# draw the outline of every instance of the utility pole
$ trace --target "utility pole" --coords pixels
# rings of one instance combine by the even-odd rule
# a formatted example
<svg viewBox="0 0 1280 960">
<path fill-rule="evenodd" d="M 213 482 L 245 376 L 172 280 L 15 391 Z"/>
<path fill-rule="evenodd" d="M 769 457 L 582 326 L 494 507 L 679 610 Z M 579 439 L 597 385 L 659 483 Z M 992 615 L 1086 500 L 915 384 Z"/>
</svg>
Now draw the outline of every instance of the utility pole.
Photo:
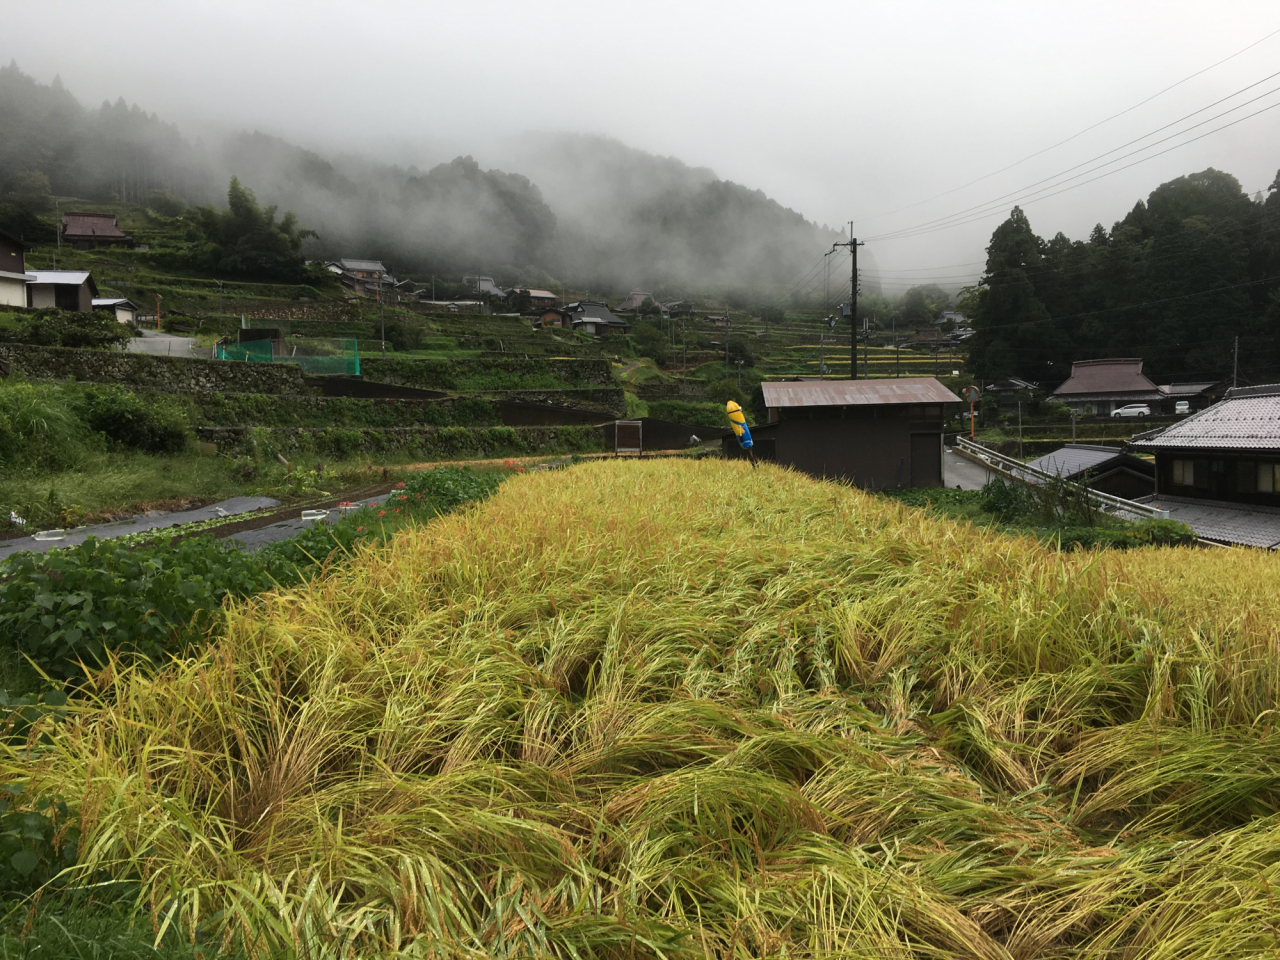
<svg viewBox="0 0 1280 960">
<path fill-rule="evenodd" d="M 382 358 L 386 359 L 385 321 L 382 294 L 382 282 L 380 277 L 378 283 L 378 301 L 380 317 L 381 335 L 381 348 Z"/>
<path fill-rule="evenodd" d="M 896 314 L 892 319 L 892 333 L 895 352 L 895 378 L 900 377 L 899 349 L 896 337 Z"/>
<path fill-rule="evenodd" d="M 1237 335 L 1234 339 L 1233 367 L 1232 384 L 1233 388 L 1237 387 L 1238 369 L 1238 341 L 1239 339 Z"/>
<path fill-rule="evenodd" d="M 851 379 L 857 379 L 858 365 L 857 347 L 856 310 L 858 290 L 857 247 L 866 244 L 858 242 L 852 234 L 853 222 L 850 221 L 850 240 L 833 243 L 832 252 L 838 247 L 849 247 L 851 254 L 851 289 L 850 308 L 851 330 L 851 350 L 850 354 L 851 368 Z"/>
<path fill-rule="evenodd" d="M 682 320 L 682 394 L 687 393 L 687 314 L 681 318 Z"/>
<path fill-rule="evenodd" d="M 864 317 L 864 379 L 869 379 L 869 328 L 868 319 Z"/>
<path fill-rule="evenodd" d="M 737 371 L 737 386 L 740 391 L 741 389 L 741 371 L 744 361 L 740 359 L 736 361 Z"/>
<path fill-rule="evenodd" d="M 725 321 L 725 374 L 727 379 L 730 373 L 729 360 L 729 351 L 730 335 L 731 327 L 726 304 L 724 317 Z"/>
</svg>

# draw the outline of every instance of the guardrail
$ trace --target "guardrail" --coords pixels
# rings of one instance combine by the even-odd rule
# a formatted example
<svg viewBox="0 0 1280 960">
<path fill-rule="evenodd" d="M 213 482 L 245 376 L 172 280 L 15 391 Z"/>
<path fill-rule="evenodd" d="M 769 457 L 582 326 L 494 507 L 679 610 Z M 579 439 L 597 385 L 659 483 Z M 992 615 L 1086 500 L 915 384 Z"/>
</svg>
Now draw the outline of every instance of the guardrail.
<svg viewBox="0 0 1280 960">
<path fill-rule="evenodd" d="M 957 438 L 955 446 L 958 451 L 972 458 L 982 460 L 988 468 L 1001 475 L 1020 482 L 1049 481 L 1058 481 L 1084 490 L 1091 501 L 1107 512 L 1130 515 L 1141 518 L 1166 519 L 1170 517 L 1170 512 L 1151 505 L 1123 499 L 1112 495 L 1089 489 L 1028 465 L 1015 459 L 988 449 L 962 436 Z"/>
</svg>

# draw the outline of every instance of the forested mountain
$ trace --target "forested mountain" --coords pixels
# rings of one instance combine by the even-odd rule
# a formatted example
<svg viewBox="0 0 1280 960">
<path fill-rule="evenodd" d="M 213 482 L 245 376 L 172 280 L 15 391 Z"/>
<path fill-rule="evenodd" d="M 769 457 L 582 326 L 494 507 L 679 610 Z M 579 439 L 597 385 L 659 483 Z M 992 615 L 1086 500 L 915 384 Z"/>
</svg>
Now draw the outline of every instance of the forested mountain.
<svg viewBox="0 0 1280 960">
<path fill-rule="evenodd" d="M 1024 212 L 1018 208 L 992 233 L 982 285 L 961 306 L 974 319 L 975 333 L 969 342 L 971 368 L 986 380 L 1011 375 L 1049 384 L 1065 381 L 1072 360 L 1106 357 L 1142 357 L 1147 374 L 1158 382 L 1223 378 L 1231 374 L 1235 337 L 1239 337 L 1241 383 L 1280 380 L 1280 173 L 1264 199 L 1249 199 L 1234 176 L 1211 168 L 1162 184 L 1108 231 L 1099 223 L 1086 241 L 1070 240 L 1060 233 L 1047 241 L 1037 236 Z"/>
<path fill-rule="evenodd" d="M 508 158 L 514 171 L 484 168 L 469 156 L 424 171 L 350 157 L 332 159 L 259 132 L 238 134 L 215 143 L 191 142 L 175 126 L 122 101 L 87 110 L 58 82 L 41 86 L 12 64 L 0 72 L 0 224 L 38 239 L 51 221 L 50 196 L 146 202 L 160 189 L 192 204 L 223 203 L 232 175 L 263 204 L 294 212 L 301 224 L 317 233 L 304 248 L 311 257 L 359 256 L 385 258 L 400 275 L 491 273 L 512 281 L 546 283 L 553 277 L 595 289 L 627 289 L 634 285 L 693 290 L 724 288 L 765 292 L 792 281 L 836 236 L 754 190 L 716 178 L 712 171 L 651 155 L 604 138 L 560 135 L 526 139 Z"/>
</svg>

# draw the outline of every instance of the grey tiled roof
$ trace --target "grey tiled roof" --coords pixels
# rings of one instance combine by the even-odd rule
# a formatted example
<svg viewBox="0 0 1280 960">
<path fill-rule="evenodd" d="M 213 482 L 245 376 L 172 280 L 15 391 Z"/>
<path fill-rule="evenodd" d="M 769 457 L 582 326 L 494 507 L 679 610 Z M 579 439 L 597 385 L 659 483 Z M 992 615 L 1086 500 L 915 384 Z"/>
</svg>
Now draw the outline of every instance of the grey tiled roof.
<svg viewBox="0 0 1280 960">
<path fill-rule="evenodd" d="M 1280 545 L 1280 508 L 1220 502 L 1160 495 L 1144 498 L 1139 502 L 1147 502 L 1169 511 L 1171 519 L 1187 524 L 1199 537 L 1217 542 L 1275 549 Z"/>
<path fill-rule="evenodd" d="M 1095 469 L 1108 462 L 1124 456 L 1120 449 L 1086 445 L 1069 445 L 1029 462 L 1027 466 L 1058 476 L 1070 478 L 1086 470 Z"/>
<path fill-rule="evenodd" d="M 1230 395 L 1225 399 L 1155 435 L 1134 439 L 1132 446 L 1141 449 L 1175 449 L 1182 448 L 1260 450 L 1280 450 L 1280 388 L 1275 388 L 1272 393 L 1261 395 Z"/>
</svg>

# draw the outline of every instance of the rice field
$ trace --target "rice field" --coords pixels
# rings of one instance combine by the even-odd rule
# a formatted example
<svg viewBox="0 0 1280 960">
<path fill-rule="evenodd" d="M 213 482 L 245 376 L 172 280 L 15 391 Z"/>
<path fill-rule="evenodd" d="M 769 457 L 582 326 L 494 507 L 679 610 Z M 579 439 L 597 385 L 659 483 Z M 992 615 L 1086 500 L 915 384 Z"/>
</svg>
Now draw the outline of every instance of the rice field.
<svg viewBox="0 0 1280 960">
<path fill-rule="evenodd" d="M 1280 713 L 1280 565 L 1268 553 L 1174 549 L 1064 554 L 772 467 L 738 461 L 599 462 L 510 480 L 486 503 L 417 527 L 302 586 L 229 609 L 222 635 L 202 656 L 157 671 L 118 665 L 60 722 L 45 720 L 3 758 L 3 780 L 28 780 L 27 797 L 59 793 L 79 815 L 79 882 L 131 878 L 156 929 L 257 957 L 952 958 L 1236 958 L 1280 956 Z"/>
</svg>

